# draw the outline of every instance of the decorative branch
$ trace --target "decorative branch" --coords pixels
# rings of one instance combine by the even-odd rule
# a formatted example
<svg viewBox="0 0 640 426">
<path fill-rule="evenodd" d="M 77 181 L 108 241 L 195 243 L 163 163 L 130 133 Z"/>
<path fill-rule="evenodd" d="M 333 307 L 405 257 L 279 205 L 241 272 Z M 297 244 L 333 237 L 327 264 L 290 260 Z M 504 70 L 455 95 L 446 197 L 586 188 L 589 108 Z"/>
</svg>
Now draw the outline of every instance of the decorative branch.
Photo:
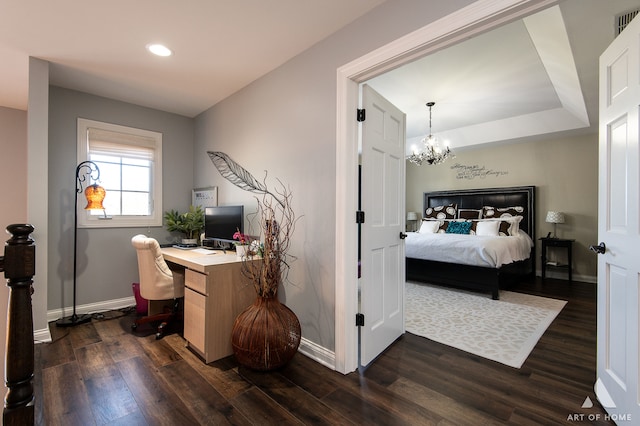
<svg viewBox="0 0 640 426">
<path fill-rule="evenodd" d="M 261 198 L 256 196 L 258 211 L 254 214 L 259 216 L 260 235 L 265 239 L 261 247 L 262 255 L 262 262 L 254 262 L 250 255 L 243 259 L 243 274 L 252 281 L 258 295 L 262 297 L 274 297 L 282 280 L 286 282 L 291 260 L 295 260 L 294 256 L 288 254 L 291 243 L 291 237 L 294 231 L 297 220 L 291 206 L 292 193 L 279 180 L 280 188 L 276 191 L 283 201 L 282 206 L 276 202 L 271 193 L 265 193 Z"/>
<path fill-rule="evenodd" d="M 266 171 L 263 181 L 258 181 L 245 169 L 235 162 L 226 153 L 207 151 L 208 155 L 222 176 L 232 183 L 240 188 L 253 193 L 260 194 L 255 196 L 258 206 L 258 210 L 249 216 L 257 217 L 260 229 L 260 235 L 265 239 L 258 250 L 261 255 L 260 261 L 254 261 L 255 250 L 250 243 L 249 255 L 243 258 L 243 274 L 252 281 L 258 296 L 266 298 L 275 297 L 279 286 L 283 279 L 286 281 L 289 268 L 289 261 L 296 258 L 288 254 L 291 243 L 291 239 L 297 219 L 291 206 L 292 202 L 291 190 L 279 180 L 277 189 L 273 192 L 268 189 L 266 182 Z"/>
<path fill-rule="evenodd" d="M 284 209 L 284 203 L 275 195 L 269 191 L 264 183 L 259 181 L 253 177 L 254 176 L 224 153 L 216 151 L 206 151 L 211 160 L 222 176 L 235 185 L 244 190 L 255 193 L 262 194 L 267 194 L 273 197 Z"/>
</svg>

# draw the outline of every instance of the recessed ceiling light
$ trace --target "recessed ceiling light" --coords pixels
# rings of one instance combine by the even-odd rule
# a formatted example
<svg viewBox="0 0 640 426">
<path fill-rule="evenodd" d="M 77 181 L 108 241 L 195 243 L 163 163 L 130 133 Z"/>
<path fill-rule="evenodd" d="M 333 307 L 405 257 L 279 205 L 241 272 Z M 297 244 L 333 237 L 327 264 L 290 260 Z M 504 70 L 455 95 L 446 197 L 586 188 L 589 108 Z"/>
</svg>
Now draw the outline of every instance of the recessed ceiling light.
<svg viewBox="0 0 640 426">
<path fill-rule="evenodd" d="M 171 56 L 173 52 L 168 48 L 165 46 L 161 44 L 148 44 L 146 47 L 148 51 L 158 56 L 167 57 L 167 56 Z"/>
</svg>

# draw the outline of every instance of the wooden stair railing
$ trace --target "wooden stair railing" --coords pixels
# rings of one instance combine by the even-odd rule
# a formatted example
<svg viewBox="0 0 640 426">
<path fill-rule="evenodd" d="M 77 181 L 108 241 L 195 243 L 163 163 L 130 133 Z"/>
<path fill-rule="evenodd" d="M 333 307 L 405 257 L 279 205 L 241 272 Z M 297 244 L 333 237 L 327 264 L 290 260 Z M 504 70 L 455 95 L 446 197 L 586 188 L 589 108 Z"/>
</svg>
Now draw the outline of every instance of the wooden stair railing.
<svg viewBox="0 0 640 426">
<path fill-rule="evenodd" d="M 34 242 L 29 236 L 34 230 L 33 226 L 26 224 L 12 224 L 5 229 L 13 236 L 5 243 L 4 257 L 0 257 L 0 272 L 4 271 L 9 289 L 9 298 L 7 316 L 5 368 L 5 382 L 8 389 L 4 402 L 3 419 L 3 425 L 7 426 L 20 425 L 34 425 L 35 403 L 33 383 L 34 365 L 33 319 L 32 312 L 33 277 L 35 273 L 35 247 Z"/>
</svg>

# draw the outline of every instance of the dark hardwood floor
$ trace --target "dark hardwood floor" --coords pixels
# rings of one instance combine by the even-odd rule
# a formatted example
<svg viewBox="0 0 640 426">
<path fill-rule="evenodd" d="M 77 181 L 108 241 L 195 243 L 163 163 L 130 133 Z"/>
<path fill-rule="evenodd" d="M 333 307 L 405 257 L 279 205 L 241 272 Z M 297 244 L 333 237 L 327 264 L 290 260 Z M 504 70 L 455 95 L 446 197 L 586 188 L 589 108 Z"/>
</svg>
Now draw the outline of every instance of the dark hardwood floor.
<svg viewBox="0 0 640 426">
<path fill-rule="evenodd" d="M 298 353 L 289 365 L 277 372 L 259 373 L 239 367 L 231 357 L 206 365 L 186 348 L 184 341 L 177 332 L 156 341 L 152 332 L 145 336 L 132 335 L 129 328 L 133 315 L 121 312 L 109 312 L 89 323 L 72 328 L 51 328 L 53 343 L 37 344 L 35 364 L 36 417 L 38 425 L 218 425 L 222 424 L 251 425 L 325 424 L 330 425 L 364 424 L 369 425 L 474 425 L 507 424 L 521 425 L 586 424 L 610 424 L 594 396 L 596 342 L 595 285 L 554 280 L 537 280 L 519 285 L 511 290 L 563 299 L 569 302 L 543 336 L 521 369 L 515 369 L 406 333 L 364 372 L 345 375 L 332 371 Z M 594 402 L 593 408 L 581 408 L 587 396 Z"/>
</svg>

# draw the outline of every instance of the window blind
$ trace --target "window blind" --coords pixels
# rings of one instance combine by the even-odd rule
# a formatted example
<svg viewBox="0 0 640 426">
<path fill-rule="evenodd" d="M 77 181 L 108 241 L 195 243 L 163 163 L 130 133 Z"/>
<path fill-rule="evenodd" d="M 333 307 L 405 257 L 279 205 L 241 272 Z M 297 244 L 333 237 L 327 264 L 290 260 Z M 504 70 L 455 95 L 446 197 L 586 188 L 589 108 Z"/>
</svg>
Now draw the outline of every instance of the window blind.
<svg viewBox="0 0 640 426">
<path fill-rule="evenodd" d="M 123 157 L 148 160 L 153 161 L 155 156 L 155 140 L 142 136 L 127 134 L 100 129 L 88 128 L 88 149 L 91 154 L 104 155 L 115 155 Z"/>
</svg>

